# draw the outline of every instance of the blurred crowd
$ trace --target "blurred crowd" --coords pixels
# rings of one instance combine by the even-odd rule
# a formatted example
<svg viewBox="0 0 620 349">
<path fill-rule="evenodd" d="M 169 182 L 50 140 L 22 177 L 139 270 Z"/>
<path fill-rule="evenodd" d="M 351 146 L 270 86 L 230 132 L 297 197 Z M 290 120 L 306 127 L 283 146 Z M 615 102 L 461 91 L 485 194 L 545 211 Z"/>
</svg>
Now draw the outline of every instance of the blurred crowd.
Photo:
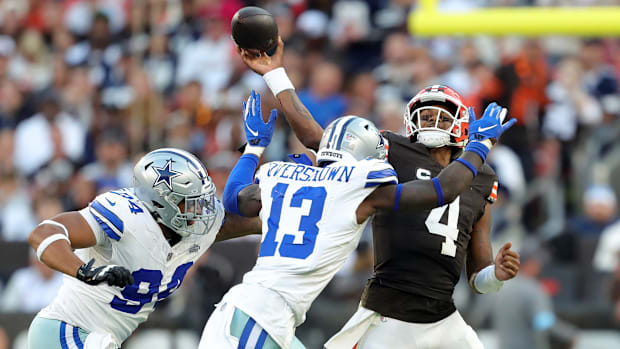
<svg viewBox="0 0 620 349">
<path fill-rule="evenodd" d="M 620 111 L 620 40 L 616 38 L 580 38 L 562 37 L 531 39 L 512 37 L 437 38 L 427 39 L 411 36 L 406 29 L 407 14 L 419 6 L 415 0 L 328 1 L 324 0 L 251 1 L 225 0 L 0 0 L 0 241 L 24 241 L 37 223 L 63 211 L 85 207 L 97 194 L 115 188 L 131 186 L 132 163 L 144 153 L 158 147 L 177 147 L 193 152 L 203 160 L 221 195 L 228 175 L 239 155 L 236 149 L 242 144 L 241 105 L 252 89 L 262 92 L 264 109 L 278 107 L 262 79 L 243 64 L 230 37 L 230 20 L 238 8 L 257 4 L 274 14 L 285 46 L 284 65 L 302 101 L 322 126 L 339 116 L 353 114 L 369 118 L 381 128 L 402 133 L 404 105 L 422 87 L 441 83 L 453 87 L 479 112 L 492 100 L 506 106 L 519 123 L 503 137 L 489 159 L 500 179 L 500 198 L 493 208 L 494 242 L 534 240 L 549 253 L 536 284 L 558 304 L 592 303 L 615 304 L 615 322 L 620 325 L 620 227 L 617 200 L 620 190 Z M 48 301 L 59 279 L 32 259 L 32 268 L 4 276 L 0 281 L 0 310 L 35 312 Z M 372 255 L 369 237 L 321 299 L 349 300 L 354 308 L 366 278 L 372 271 Z M 439 1 L 443 10 L 491 6 L 616 4 L 612 1 L 490 0 L 463 1 Z M 223 293 L 233 281 L 234 261 L 212 262 L 219 257 L 211 254 L 197 274 L 211 281 L 196 281 L 193 286 L 218 284 Z M 304 151 L 283 118 L 279 118 L 273 141 L 266 153 L 266 160 L 285 160 L 288 153 Z M 22 293 L 36 284 L 39 298 Z"/>
</svg>

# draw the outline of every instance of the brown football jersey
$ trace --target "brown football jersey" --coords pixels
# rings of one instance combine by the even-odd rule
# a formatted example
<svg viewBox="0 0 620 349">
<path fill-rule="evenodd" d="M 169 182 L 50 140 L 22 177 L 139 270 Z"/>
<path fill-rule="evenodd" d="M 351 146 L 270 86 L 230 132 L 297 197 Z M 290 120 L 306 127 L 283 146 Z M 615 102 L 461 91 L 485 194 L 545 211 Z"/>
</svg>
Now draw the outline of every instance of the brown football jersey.
<svg viewBox="0 0 620 349">
<path fill-rule="evenodd" d="M 479 171 L 469 188 L 452 202 L 430 210 L 407 211 L 379 210 L 373 219 L 373 232 L 375 259 L 374 273 L 365 290 L 362 300 L 364 306 L 383 315 L 410 322 L 435 322 L 451 314 L 456 309 L 452 301 L 452 294 L 464 265 L 473 227 L 483 214 L 487 203 L 493 201 L 497 186 L 497 178 L 493 170 L 486 163 Z M 413 143 L 406 137 L 386 131 L 382 134 L 389 142 L 388 160 L 395 169 L 400 183 L 416 179 L 429 180 L 439 174 L 443 167 L 431 157 L 427 148 L 419 143 Z"/>
</svg>

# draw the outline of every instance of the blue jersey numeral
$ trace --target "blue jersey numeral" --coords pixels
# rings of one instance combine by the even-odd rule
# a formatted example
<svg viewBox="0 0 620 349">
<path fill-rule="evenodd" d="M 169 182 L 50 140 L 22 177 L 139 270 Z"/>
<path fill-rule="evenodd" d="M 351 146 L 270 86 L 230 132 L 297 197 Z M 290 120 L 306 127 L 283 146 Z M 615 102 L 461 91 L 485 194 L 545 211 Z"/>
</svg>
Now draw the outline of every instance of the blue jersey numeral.
<svg viewBox="0 0 620 349">
<path fill-rule="evenodd" d="M 326 191 L 324 187 L 310 187 L 306 186 L 301 188 L 294 193 L 291 200 L 290 207 L 301 207 L 304 200 L 311 200 L 311 206 L 308 214 L 301 217 L 298 230 L 304 232 L 302 244 L 294 244 L 295 235 L 285 234 L 280 244 L 279 250 L 280 256 L 301 259 L 306 259 L 313 252 L 315 245 L 318 232 L 318 228 L 317 224 L 320 220 L 322 216 L 326 197 Z M 259 257 L 274 256 L 278 244 L 275 240 L 279 225 L 281 215 L 283 199 L 289 184 L 277 183 L 273 188 L 271 193 L 272 203 L 270 214 L 268 220 L 268 230 L 262 243 L 260 248 Z"/>
<path fill-rule="evenodd" d="M 140 208 L 134 201 L 131 200 L 136 200 L 133 196 L 125 192 L 113 191 L 111 191 L 111 193 L 118 195 L 128 200 L 130 212 L 134 214 L 142 213 L 144 209 Z"/>
<path fill-rule="evenodd" d="M 181 285 L 187 270 L 193 265 L 193 261 L 177 267 L 165 291 L 159 292 L 160 287 L 163 275 L 161 271 L 157 270 L 140 269 L 131 273 L 134 278 L 134 283 L 125 287 L 121 292 L 123 299 L 115 296 L 110 304 L 113 309 L 128 313 L 135 314 L 141 310 L 144 305 L 152 302 L 154 295 L 157 295 L 157 301 L 158 303 L 167 297 L 177 289 Z M 147 283 L 147 290 L 140 290 L 140 283 Z"/>
</svg>

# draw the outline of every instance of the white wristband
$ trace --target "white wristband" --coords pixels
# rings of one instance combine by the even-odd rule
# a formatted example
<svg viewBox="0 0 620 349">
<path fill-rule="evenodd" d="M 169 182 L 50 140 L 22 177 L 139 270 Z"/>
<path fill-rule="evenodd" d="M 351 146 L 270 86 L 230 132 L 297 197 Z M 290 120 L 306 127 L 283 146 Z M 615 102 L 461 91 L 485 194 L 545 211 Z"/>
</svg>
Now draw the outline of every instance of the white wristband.
<svg viewBox="0 0 620 349">
<path fill-rule="evenodd" d="M 488 139 L 484 139 L 483 141 L 480 141 L 478 142 L 484 145 L 490 150 L 492 149 L 493 145 L 490 139 L 486 138 Z"/>
<path fill-rule="evenodd" d="M 36 251 L 37 257 L 41 262 L 41 257 L 45 250 L 54 242 L 58 240 L 66 240 L 70 245 L 70 241 L 68 237 L 62 234 L 57 233 L 59 234 L 54 234 L 44 239 L 39 245 Z"/>
<path fill-rule="evenodd" d="M 40 226 L 46 224 L 48 224 L 56 226 L 60 228 L 64 231 L 64 233 L 68 238 L 69 234 L 67 228 L 62 224 L 58 222 L 51 220 L 44 220 L 38 225 Z"/>
<path fill-rule="evenodd" d="M 248 144 L 247 143 L 244 150 L 244 154 L 251 154 L 255 155 L 260 159 L 261 156 L 265 149 L 265 147 L 255 146 L 251 146 Z"/>
<path fill-rule="evenodd" d="M 493 142 L 491 142 L 491 140 L 487 138 L 487 139 L 480 141 L 475 141 L 473 142 L 477 142 L 483 145 L 489 149 L 490 151 L 492 147 L 493 149 Z"/>
<path fill-rule="evenodd" d="M 281 67 L 272 70 L 264 74 L 263 77 L 266 83 L 274 96 L 277 96 L 280 92 L 291 89 L 293 90 L 295 89 L 292 83 L 286 73 L 283 67 Z"/>
<path fill-rule="evenodd" d="M 474 290 L 482 294 L 486 293 L 495 292 L 499 290 L 503 286 L 503 281 L 498 280 L 495 274 L 495 265 L 489 265 L 481 270 L 477 273 L 475 275 L 473 282 L 470 279 L 470 284 Z"/>
</svg>

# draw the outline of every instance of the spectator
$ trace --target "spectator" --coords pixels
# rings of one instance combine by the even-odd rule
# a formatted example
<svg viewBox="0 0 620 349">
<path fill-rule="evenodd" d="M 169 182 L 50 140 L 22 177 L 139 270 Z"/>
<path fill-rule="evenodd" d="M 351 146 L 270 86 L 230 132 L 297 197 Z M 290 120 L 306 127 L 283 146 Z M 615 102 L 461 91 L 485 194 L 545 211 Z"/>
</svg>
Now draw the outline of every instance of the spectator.
<svg viewBox="0 0 620 349">
<path fill-rule="evenodd" d="M 155 89 L 160 93 L 168 95 L 173 92 L 175 71 L 176 69 L 176 58 L 168 48 L 168 40 L 162 31 L 156 31 L 151 37 L 148 51 L 144 61 L 144 68 L 145 70 L 151 78 Z"/>
<path fill-rule="evenodd" d="M 599 39 L 591 39 L 586 41 L 581 52 L 581 57 L 585 70 L 585 79 L 586 91 L 599 99 L 606 95 L 618 94 L 618 79 L 617 74 L 609 63 L 609 60 L 605 53 L 605 45 L 603 41 Z"/>
<path fill-rule="evenodd" d="M 620 263 L 618 256 L 620 253 L 620 221 L 606 227 L 602 232 L 594 256 L 594 266 L 597 270 L 605 272 L 613 272 Z M 612 212 L 614 216 L 616 212 L 615 199 L 614 195 L 612 200 L 611 194 L 608 201 L 613 201 L 614 205 L 608 203 L 607 206 L 602 208 L 604 217 L 606 210 L 608 216 Z"/>
<path fill-rule="evenodd" d="M 49 91 L 42 96 L 38 113 L 23 121 L 18 125 L 15 134 L 15 148 L 14 157 L 15 165 L 21 174 L 28 176 L 34 175 L 37 170 L 53 161 L 64 159 L 77 163 L 83 155 L 85 138 L 85 130 L 82 124 L 61 110 L 59 96 L 54 92 Z M 33 139 L 38 140 L 33 143 Z"/>
<path fill-rule="evenodd" d="M 97 194 L 116 189 L 123 188 L 127 188 L 131 186 L 133 175 L 133 167 L 128 158 L 127 140 L 122 130 L 114 129 L 107 129 L 98 139 L 96 149 L 96 155 L 97 161 L 86 166 L 80 171 L 80 175 L 85 179 L 93 183 L 95 191 Z"/>
<path fill-rule="evenodd" d="M 14 172 L 5 172 L 0 174 L 0 228 L 2 233 L 0 240 L 9 241 L 26 241 L 29 233 L 36 226 L 36 219 L 32 207 L 32 203 L 25 181 Z"/>
<path fill-rule="evenodd" d="M 578 217 L 570 222 L 571 230 L 580 235 L 601 235 L 605 228 L 612 224 L 616 220 L 617 204 L 617 200 L 614 192 L 609 186 L 603 185 L 595 185 L 587 189 L 584 194 L 583 202 L 585 215 Z"/>
<path fill-rule="evenodd" d="M 15 128 L 18 123 L 32 115 L 33 111 L 27 101 L 27 97 L 20 90 L 15 82 L 8 79 L 4 81 L 0 80 L 0 129 L 7 127 Z"/>
<path fill-rule="evenodd" d="M 413 49 L 410 42 L 410 37 L 405 33 L 397 32 L 386 37 L 383 46 L 383 63 L 374 69 L 374 73 L 380 86 L 379 92 L 381 96 L 392 96 L 406 100 L 412 96 L 417 92 L 411 86 L 411 82 L 415 68 L 412 59 Z"/>
<path fill-rule="evenodd" d="M 51 302 L 56 295 L 62 284 L 62 274 L 53 270 L 37 260 L 33 250 L 30 256 L 30 266 L 16 271 L 11 277 L 4 291 L 0 300 L 0 311 L 7 312 L 21 312 L 36 313 Z"/>
<path fill-rule="evenodd" d="M 613 236 L 608 232 L 613 231 L 613 223 L 616 219 L 617 204 L 615 194 L 609 186 L 598 185 L 589 187 L 585 192 L 583 198 L 583 208 L 584 214 L 569 219 L 562 233 L 551 240 L 549 245 L 553 247 L 554 257 L 560 260 L 572 263 L 580 262 L 580 255 L 588 259 L 581 261 L 589 263 L 594 252 L 594 265 L 597 270 L 611 272 L 615 266 L 615 257 L 610 255 L 616 247 Z M 586 245 L 593 246 L 586 252 Z M 593 252 L 598 240 L 598 246 Z M 606 241 L 603 248 L 601 244 Z"/>
<path fill-rule="evenodd" d="M 179 53 L 179 60 L 177 77 L 176 81 L 178 86 L 184 86 L 190 81 L 196 79 L 200 82 L 202 89 L 202 97 L 206 102 L 214 99 L 218 91 L 228 85 L 232 73 L 231 56 L 234 51 L 234 47 L 228 33 L 223 19 L 217 15 L 213 15 L 205 19 L 203 32 L 199 40 L 186 45 Z"/>
<path fill-rule="evenodd" d="M 575 334 L 574 329 L 559 319 L 555 314 L 550 296 L 545 292 L 538 280 L 540 272 L 548 257 L 537 241 L 533 240 L 526 240 L 520 250 L 521 266 L 517 277 L 504 285 L 501 291 L 493 295 L 495 303 L 492 309 L 492 326 L 498 332 L 499 347 L 505 349 L 521 349 L 526 348 L 547 349 L 551 348 L 551 337 L 560 342 L 570 343 L 574 340 Z"/>
<path fill-rule="evenodd" d="M 343 81 L 342 73 L 336 64 L 328 62 L 322 62 L 312 70 L 309 88 L 300 92 L 298 96 L 317 121 L 322 127 L 326 127 L 330 122 L 338 117 L 343 116 L 348 104 L 345 97 L 340 94 Z"/>
<path fill-rule="evenodd" d="M 597 100 L 592 96 L 587 93 L 583 87 L 582 67 L 580 61 L 574 58 L 569 58 L 564 59 L 560 64 L 555 78 L 547 88 L 547 95 L 550 99 L 550 103 L 547 107 L 543 123 L 543 132 L 548 135 L 556 138 L 566 143 L 564 153 L 570 152 L 572 147 L 569 147 L 570 143 L 576 136 L 577 128 L 579 124 L 585 124 L 589 125 L 601 123 L 602 113 L 601 108 Z"/>
</svg>

